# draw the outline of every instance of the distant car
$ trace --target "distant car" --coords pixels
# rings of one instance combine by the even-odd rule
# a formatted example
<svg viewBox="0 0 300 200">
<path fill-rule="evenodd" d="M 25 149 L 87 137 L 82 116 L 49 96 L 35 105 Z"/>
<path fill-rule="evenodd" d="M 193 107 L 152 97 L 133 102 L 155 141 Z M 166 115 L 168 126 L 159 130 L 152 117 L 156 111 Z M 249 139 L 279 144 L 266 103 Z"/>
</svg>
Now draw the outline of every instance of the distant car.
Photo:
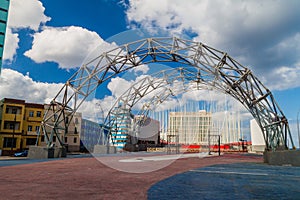
<svg viewBox="0 0 300 200">
<path fill-rule="evenodd" d="M 14 156 L 15 157 L 27 157 L 28 153 L 28 150 L 23 150 L 25 151 L 15 153 Z"/>
</svg>

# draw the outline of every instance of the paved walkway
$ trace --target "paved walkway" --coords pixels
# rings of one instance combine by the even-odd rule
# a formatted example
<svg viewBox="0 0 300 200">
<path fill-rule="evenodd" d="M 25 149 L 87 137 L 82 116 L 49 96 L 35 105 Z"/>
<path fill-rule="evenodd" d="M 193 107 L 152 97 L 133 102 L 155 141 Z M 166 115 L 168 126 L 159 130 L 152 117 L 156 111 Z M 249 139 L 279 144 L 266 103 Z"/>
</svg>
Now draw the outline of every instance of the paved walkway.
<svg viewBox="0 0 300 200">
<path fill-rule="evenodd" d="M 183 199 L 188 200 L 200 199 L 218 200 L 247 199 L 278 200 L 289 199 L 293 200 L 300 199 L 300 167 L 282 166 L 270 166 L 265 164 L 243 163 L 237 163 L 235 164 L 224 164 L 195 169 L 171 177 L 154 184 L 148 191 L 148 199 L 152 200 L 161 199 Z"/>
<path fill-rule="evenodd" d="M 0 189 L 1 199 L 70 199 L 74 200 L 79 199 L 145 199 L 152 197 L 149 193 L 149 188 L 157 183 L 175 175 L 192 170 L 219 164 L 246 163 L 262 163 L 262 157 L 242 154 L 224 154 L 226 155 L 202 158 L 192 157 L 188 157 L 176 160 L 169 165 L 159 170 L 146 173 L 128 173 L 112 169 L 95 158 L 77 158 L 71 159 L 51 160 L 47 162 L 31 163 L 0 167 L 0 178 L 1 176 Z M 134 162 L 130 163 L 126 162 L 119 162 L 119 160 L 124 160 L 125 158 L 114 155 L 113 157 L 107 156 L 103 158 L 111 162 L 115 161 L 125 165 L 140 165 L 143 167 L 158 165 L 161 161 Z M 126 159 L 131 159 L 129 155 Z M 201 172 L 195 172 L 197 175 Z M 247 164 L 243 164 L 247 168 Z"/>
<path fill-rule="evenodd" d="M 47 162 L 56 160 L 69 159 L 76 158 L 91 157 L 91 155 L 89 154 L 68 154 L 67 158 L 62 158 L 44 159 L 30 159 L 27 157 L 20 157 L 4 156 L 0 156 L 0 167 L 9 166 L 20 165 L 36 163 L 43 162 Z"/>
</svg>

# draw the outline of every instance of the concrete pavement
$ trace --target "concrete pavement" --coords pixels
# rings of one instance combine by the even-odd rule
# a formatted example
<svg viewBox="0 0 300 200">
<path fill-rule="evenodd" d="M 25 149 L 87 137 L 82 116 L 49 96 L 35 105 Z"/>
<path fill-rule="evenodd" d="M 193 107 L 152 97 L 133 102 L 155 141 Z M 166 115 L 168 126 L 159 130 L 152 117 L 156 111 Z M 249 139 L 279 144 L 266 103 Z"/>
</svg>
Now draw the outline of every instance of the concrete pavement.
<svg viewBox="0 0 300 200">
<path fill-rule="evenodd" d="M 264 200 L 281 199 L 289 199 L 293 200 L 300 199 L 300 167 L 282 166 L 272 166 L 260 163 L 236 163 L 234 164 L 224 164 L 195 169 L 170 177 L 155 184 L 148 190 L 148 199 L 152 200 L 161 199 L 183 199 L 187 200 L 191 199 L 202 199 L 217 200 L 221 199 L 225 200 L 240 199 L 260 199 Z"/>
</svg>

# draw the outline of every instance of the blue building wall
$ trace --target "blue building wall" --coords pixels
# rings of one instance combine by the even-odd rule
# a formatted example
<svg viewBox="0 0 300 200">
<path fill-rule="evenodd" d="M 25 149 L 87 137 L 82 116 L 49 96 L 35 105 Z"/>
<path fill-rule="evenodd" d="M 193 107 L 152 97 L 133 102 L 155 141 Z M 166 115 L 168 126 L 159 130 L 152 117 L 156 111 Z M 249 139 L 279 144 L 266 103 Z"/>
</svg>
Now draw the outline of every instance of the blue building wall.
<svg viewBox="0 0 300 200">
<path fill-rule="evenodd" d="M 80 139 L 81 145 L 83 145 L 88 151 L 93 152 L 94 148 L 94 145 L 98 144 L 103 145 L 105 145 L 107 142 L 108 132 L 107 130 L 102 128 L 102 125 L 99 125 L 98 123 L 90 121 L 91 120 L 82 119 L 81 126 L 81 134 Z"/>
<path fill-rule="evenodd" d="M 6 27 L 8 15 L 9 3 L 11 1 L 7 0 L 0 0 L 0 72 L 1 74 L 2 62 L 4 46 L 5 36 L 6 31 Z"/>
</svg>

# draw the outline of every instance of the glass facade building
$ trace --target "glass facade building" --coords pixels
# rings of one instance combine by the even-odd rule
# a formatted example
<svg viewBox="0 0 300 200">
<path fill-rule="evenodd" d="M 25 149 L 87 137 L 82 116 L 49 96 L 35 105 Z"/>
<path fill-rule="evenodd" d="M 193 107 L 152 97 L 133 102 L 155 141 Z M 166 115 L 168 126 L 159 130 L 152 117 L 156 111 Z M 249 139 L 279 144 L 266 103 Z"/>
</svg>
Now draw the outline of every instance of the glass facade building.
<svg viewBox="0 0 300 200">
<path fill-rule="evenodd" d="M 1 0 L 0 3 L 0 72 L 1 74 L 2 62 L 4 46 L 5 36 L 6 31 L 6 27 L 8 15 L 9 3 L 11 1 L 7 0 Z"/>
<path fill-rule="evenodd" d="M 82 119 L 81 126 L 81 133 L 80 138 L 81 146 L 83 145 L 89 152 L 93 152 L 94 150 L 94 146 L 98 144 L 102 145 L 106 145 L 107 141 L 108 132 L 100 123 L 100 125 L 97 123 L 86 119 Z"/>
</svg>

